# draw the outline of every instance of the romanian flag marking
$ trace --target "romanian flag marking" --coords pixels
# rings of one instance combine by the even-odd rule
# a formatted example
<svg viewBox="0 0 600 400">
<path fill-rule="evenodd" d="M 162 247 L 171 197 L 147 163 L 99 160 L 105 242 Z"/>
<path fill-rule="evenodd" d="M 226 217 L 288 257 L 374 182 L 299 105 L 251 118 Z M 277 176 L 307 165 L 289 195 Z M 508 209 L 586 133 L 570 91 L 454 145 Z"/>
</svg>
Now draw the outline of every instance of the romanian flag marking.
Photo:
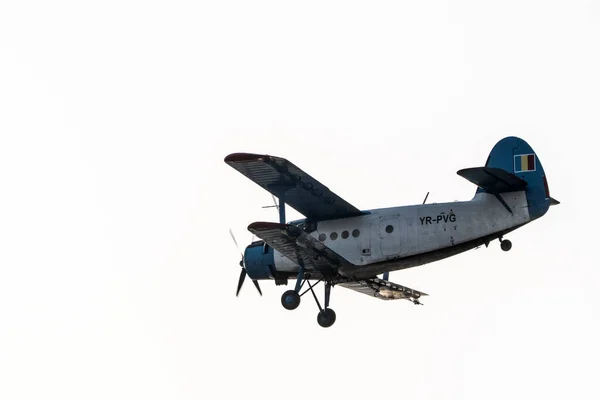
<svg viewBox="0 0 600 400">
<path fill-rule="evenodd" d="M 522 172 L 536 171 L 535 160 L 535 154 L 524 154 L 522 155 L 515 155 L 514 169 L 515 173 Z"/>
</svg>

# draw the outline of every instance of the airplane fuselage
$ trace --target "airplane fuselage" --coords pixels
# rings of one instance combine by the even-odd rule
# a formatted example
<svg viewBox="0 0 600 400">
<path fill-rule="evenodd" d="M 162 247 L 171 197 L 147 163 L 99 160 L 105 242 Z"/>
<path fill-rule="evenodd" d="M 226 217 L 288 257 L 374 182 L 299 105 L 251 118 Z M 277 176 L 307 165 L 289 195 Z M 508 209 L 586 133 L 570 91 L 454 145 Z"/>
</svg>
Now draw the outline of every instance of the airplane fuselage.
<svg viewBox="0 0 600 400">
<path fill-rule="evenodd" d="M 372 276 L 379 273 L 417 266 L 444 258 L 473 248 L 531 221 L 525 191 L 500 194 L 513 213 L 511 214 L 495 196 L 487 193 L 477 193 L 471 201 L 416 205 L 370 210 L 363 216 L 325 221 L 320 221 L 310 235 L 323 243 L 355 266 L 352 271 L 340 271 L 341 273 L 359 277 Z M 296 273 L 300 267 L 288 258 L 274 250 L 274 266 L 277 271 Z"/>
</svg>

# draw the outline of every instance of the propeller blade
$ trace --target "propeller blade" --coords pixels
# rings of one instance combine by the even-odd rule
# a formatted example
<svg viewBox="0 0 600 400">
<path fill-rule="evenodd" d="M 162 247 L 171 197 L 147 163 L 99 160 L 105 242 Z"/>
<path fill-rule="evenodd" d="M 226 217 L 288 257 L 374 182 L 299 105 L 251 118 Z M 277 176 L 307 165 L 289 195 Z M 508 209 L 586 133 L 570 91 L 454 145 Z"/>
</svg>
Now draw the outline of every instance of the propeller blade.
<svg viewBox="0 0 600 400">
<path fill-rule="evenodd" d="M 243 253 L 242 253 L 235 237 L 231 228 L 230 227 L 229 232 L 230 234 L 236 246 L 236 247 L 242 256 L 243 258 Z"/>
<path fill-rule="evenodd" d="M 262 292 L 260 288 L 259 284 L 257 280 L 253 280 L 253 282 L 260 295 L 262 296 Z"/>
<path fill-rule="evenodd" d="M 247 273 L 245 269 L 243 267 L 240 275 L 237 289 L 236 294 L 236 296 L 238 296 L 245 279 Z"/>
</svg>

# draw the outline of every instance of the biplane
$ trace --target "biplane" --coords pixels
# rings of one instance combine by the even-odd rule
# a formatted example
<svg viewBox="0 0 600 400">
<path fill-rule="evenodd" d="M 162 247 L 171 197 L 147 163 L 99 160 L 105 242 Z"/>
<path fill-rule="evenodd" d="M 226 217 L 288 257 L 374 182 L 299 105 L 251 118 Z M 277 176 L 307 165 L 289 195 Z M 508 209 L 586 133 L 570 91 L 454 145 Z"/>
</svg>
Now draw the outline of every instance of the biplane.
<svg viewBox="0 0 600 400">
<path fill-rule="evenodd" d="M 237 288 L 238 296 L 247 274 L 262 296 L 258 280 L 273 280 L 276 285 L 287 285 L 291 280 L 295 287 L 282 293 L 281 304 L 288 310 L 297 309 L 304 294 L 311 292 L 319 309 L 317 321 L 321 327 L 331 327 L 337 317 L 330 305 L 331 287 L 338 286 L 384 300 L 404 299 L 420 305 L 420 298 L 428 294 L 388 281 L 390 272 L 434 262 L 485 245 L 497 239 L 502 250 L 509 251 L 512 245 L 505 235 L 543 216 L 551 206 L 560 203 L 550 196 L 547 180 L 540 160 L 528 143 L 518 137 L 505 137 L 494 146 L 484 166 L 458 170 L 457 174 L 477 186 L 474 197 L 468 201 L 413 205 L 367 210 L 360 210 L 331 191 L 321 183 L 284 158 L 268 155 L 236 153 L 225 156 L 225 162 L 278 199 L 279 222 L 252 222 L 247 229 L 259 239 L 245 248 L 240 263 L 242 269 Z M 285 210 L 288 204 L 306 218 L 287 222 Z M 324 302 L 320 303 L 314 289 L 318 283 L 324 283 Z"/>
</svg>

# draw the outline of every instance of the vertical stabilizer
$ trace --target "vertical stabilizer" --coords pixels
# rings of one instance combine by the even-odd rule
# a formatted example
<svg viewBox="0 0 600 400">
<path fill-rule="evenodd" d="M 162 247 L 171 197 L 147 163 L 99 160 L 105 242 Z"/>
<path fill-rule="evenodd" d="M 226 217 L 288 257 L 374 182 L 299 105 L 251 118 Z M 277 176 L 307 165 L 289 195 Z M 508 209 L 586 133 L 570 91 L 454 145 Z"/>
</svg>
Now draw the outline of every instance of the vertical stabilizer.
<svg viewBox="0 0 600 400">
<path fill-rule="evenodd" d="M 528 204 L 530 216 L 532 220 L 543 216 L 547 211 L 552 202 L 550 195 L 546 176 L 543 167 L 539 158 L 527 142 L 517 137 L 506 137 L 498 142 L 494 147 L 491 152 L 486 163 L 486 167 L 503 169 L 517 176 L 527 183 L 525 188 Z M 485 190 L 481 188 L 477 190 L 485 192 Z"/>
</svg>

